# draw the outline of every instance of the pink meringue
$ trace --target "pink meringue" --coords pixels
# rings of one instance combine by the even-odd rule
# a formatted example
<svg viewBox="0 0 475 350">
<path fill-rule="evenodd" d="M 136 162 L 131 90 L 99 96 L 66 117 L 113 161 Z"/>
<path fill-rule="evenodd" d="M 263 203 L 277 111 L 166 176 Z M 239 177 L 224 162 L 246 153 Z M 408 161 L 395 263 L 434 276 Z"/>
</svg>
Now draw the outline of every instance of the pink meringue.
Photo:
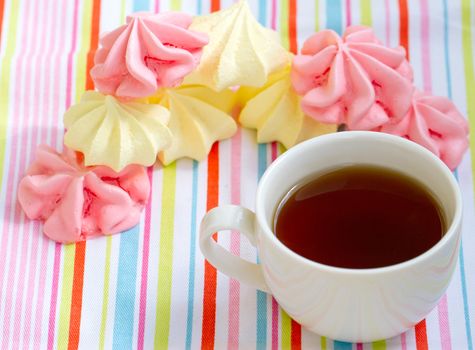
<svg viewBox="0 0 475 350">
<path fill-rule="evenodd" d="M 468 134 L 469 130 L 467 121 L 448 98 L 430 95 L 424 92 L 416 91 L 413 96 L 411 108 L 405 117 L 397 123 L 388 123 L 375 130 L 383 132 L 405 137 L 427 148 L 436 155 L 452 170 L 457 167 L 468 147 Z"/>
<path fill-rule="evenodd" d="M 170 12 L 161 14 L 137 13 L 127 17 L 127 23 L 102 37 L 100 42 L 101 46 L 95 56 L 95 64 L 90 73 L 98 90 L 103 93 L 132 98 L 145 97 L 153 94 L 160 87 L 172 87 L 180 84 L 184 77 L 191 72 L 199 63 L 202 52 L 202 47 L 208 43 L 208 38 L 206 34 L 194 31 L 188 30 L 193 18 L 187 14 L 176 12 Z"/>
<path fill-rule="evenodd" d="M 294 56 L 292 70 L 292 84 L 297 93 L 302 96 L 302 109 L 306 114 L 323 123 L 346 124 L 349 129 L 359 129 L 370 130 L 393 119 L 400 119 L 406 114 L 410 105 L 412 92 L 412 70 L 405 56 L 404 48 L 387 48 L 378 41 L 371 28 L 362 26 L 352 26 L 347 29 L 342 39 L 333 30 L 322 30 L 305 41 L 300 55 Z"/>
<path fill-rule="evenodd" d="M 148 199 L 150 190 L 150 183 L 144 167 L 131 164 L 118 174 L 105 166 L 91 167 L 84 167 L 81 154 L 68 150 L 61 154 L 46 146 L 40 146 L 37 151 L 36 158 L 19 185 L 18 198 L 22 208 L 30 219 L 44 220 L 44 233 L 53 240 L 66 243 L 81 241 L 92 237 L 104 234 L 113 234 L 129 229 L 138 223 L 141 212 Z"/>
</svg>

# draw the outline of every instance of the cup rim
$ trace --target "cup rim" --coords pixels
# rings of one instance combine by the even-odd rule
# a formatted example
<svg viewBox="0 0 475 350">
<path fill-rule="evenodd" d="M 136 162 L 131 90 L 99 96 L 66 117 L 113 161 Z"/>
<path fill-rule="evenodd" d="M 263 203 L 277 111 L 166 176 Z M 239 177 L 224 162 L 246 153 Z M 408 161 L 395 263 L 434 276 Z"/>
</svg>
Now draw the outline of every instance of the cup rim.
<svg viewBox="0 0 475 350">
<path fill-rule="evenodd" d="M 291 148 L 277 158 L 267 169 L 261 178 L 257 191 L 256 200 L 256 215 L 257 221 L 261 230 L 272 242 L 276 247 L 293 258 L 308 266 L 334 273 L 356 275 L 369 275 L 392 272 L 404 269 L 428 259 L 437 252 L 451 240 L 452 236 L 456 234 L 461 222 L 462 216 L 462 199 L 460 189 L 450 169 L 435 155 L 425 148 L 414 142 L 401 137 L 377 132 L 367 131 L 346 131 L 319 136 L 305 141 Z M 426 251 L 419 255 L 411 259 L 395 264 L 381 267 L 360 269 L 346 268 L 328 265 L 311 260 L 300 255 L 289 248 L 279 240 L 270 227 L 265 217 L 265 206 L 262 199 L 263 195 L 263 189 L 267 187 L 272 177 L 275 170 L 281 163 L 286 162 L 288 158 L 294 157 L 307 150 L 314 147 L 315 144 L 330 142 L 336 139 L 343 140 L 355 139 L 359 139 L 363 138 L 394 143 L 402 146 L 411 151 L 418 153 L 429 161 L 433 163 L 440 169 L 441 173 L 450 185 L 452 194 L 455 196 L 455 211 L 449 227 L 443 237 L 436 244 Z"/>
</svg>

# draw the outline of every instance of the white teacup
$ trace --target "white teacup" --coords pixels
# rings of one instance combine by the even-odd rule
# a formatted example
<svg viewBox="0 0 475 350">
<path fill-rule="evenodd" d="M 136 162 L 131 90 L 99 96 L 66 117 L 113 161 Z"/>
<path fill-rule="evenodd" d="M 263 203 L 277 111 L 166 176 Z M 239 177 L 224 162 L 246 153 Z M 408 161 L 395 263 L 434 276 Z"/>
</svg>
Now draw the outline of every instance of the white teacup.
<svg viewBox="0 0 475 350">
<path fill-rule="evenodd" d="M 391 337 L 400 334 L 424 318 L 436 305 L 448 286 L 457 261 L 460 238 L 462 211 L 461 193 L 451 171 L 434 155 L 423 147 L 402 138 L 374 132 L 342 132 L 318 137 L 302 143 L 284 153 L 267 169 L 258 186 L 256 202 L 256 213 L 239 206 L 221 206 L 208 212 L 201 223 L 200 246 L 205 257 L 220 271 L 243 282 L 249 283 L 259 289 L 273 294 L 280 305 L 292 318 L 311 331 L 330 338 L 352 342 L 368 342 Z M 312 175 L 330 168 L 355 164 L 370 164 L 394 169 L 409 175 L 425 184 L 440 202 L 448 229 L 440 241 L 429 250 L 412 259 L 398 264 L 380 268 L 364 269 L 351 269 L 329 266 L 306 259 L 286 247 L 273 233 L 273 218 L 277 207 L 284 196 L 292 187 Z M 255 264 L 233 255 L 211 239 L 214 232 L 227 229 L 239 230 L 258 248 L 260 263 Z"/>
</svg>

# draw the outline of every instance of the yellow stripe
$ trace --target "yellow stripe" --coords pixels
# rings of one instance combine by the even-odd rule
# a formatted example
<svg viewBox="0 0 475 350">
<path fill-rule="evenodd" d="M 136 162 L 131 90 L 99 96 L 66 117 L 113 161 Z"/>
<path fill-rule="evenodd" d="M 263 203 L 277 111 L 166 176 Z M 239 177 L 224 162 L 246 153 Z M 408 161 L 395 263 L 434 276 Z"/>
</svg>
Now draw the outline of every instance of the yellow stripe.
<svg viewBox="0 0 475 350">
<path fill-rule="evenodd" d="M 87 55 L 90 47 L 91 25 L 92 15 L 92 0 L 84 0 L 83 7 L 83 18 L 80 30 L 81 36 L 79 44 L 79 50 L 77 55 L 76 78 L 76 90 L 75 101 L 79 102 L 80 99 L 85 90 L 86 82 L 87 59 Z"/>
<path fill-rule="evenodd" d="M 58 332 L 57 345 L 58 349 L 68 349 L 70 314 L 71 306 L 72 288 L 74 272 L 75 244 L 69 244 L 64 246 L 63 245 L 64 258 L 62 282 L 61 295 L 61 301 L 59 313 Z"/>
<path fill-rule="evenodd" d="M 291 319 L 285 311 L 281 309 L 281 349 L 285 350 L 286 349 L 291 349 Z"/>
<path fill-rule="evenodd" d="M 109 299 L 110 272 L 111 249 L 112 247 L 112 237 L 107 235 L 106 242 L 106 251 L 105 264 L 104 279 L 103 296 L 102 315 L 101 319 L 100 338 L 100 342 L 99 349 L 103 350 L 105 345 L 105 338 L 106 330 L 107 314 Z"/>
<path fill-rule="evenodd" d="M 180 11 L 181 9 L 181 0 L 171 0 L 171 9 L 174 11 Z"/>
<path fill-rule="evenodd" d="M 0 189 L 3 181 L 4 167 L 5 151 L 7 140 L 8 115 L 10 96 L 10 77 L 12 58 L 15 50 L 16 44 L 18 25 L 19 8 L 21 1 L 11 1 L 11 9 L 9 14 L 4 13 L 4 20 L 3 25 L 5 26 L 7 16 L 9 20 L 9 25 L 7 30 L 3 37 L 7 40 L 5 52 L 5 55 L 1 63 L 0 88 L 1 93 L 0 94 Z"/>
<path fill-rule="evenodd" d="M 168 349 L 168 343 L 170 323 L 171 300 L 172 278 L 174 225 L 175 215 L 176 170 L 176 161 L 170 165 L 163 168 L 163 190 L 161 202 L 162 206 L 160 230 L 160 238 L 157 295 L 156 318 L 156 322 L 154 344 L 154 349 Z"/>
</svg>

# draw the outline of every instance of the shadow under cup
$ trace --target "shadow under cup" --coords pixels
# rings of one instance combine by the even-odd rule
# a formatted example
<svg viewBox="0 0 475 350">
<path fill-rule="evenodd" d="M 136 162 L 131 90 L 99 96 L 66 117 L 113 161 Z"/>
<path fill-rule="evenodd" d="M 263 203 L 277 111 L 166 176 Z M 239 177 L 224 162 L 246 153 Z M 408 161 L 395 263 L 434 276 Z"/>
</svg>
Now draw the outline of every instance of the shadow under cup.
<svg viewBox="0 0 475 350">
<path fill-rule="evenodd" d="M 436 156 L 420 146 L 404 139 L 379 133 L 365 132 L 343 132 L 336 134 L 322 136 L 303 143 L 287 151 L 272 164 L 261 179 L 257 194 L 256 213 L 259 231 L 257 244 L 266 283 L 276 299 L 289 315 L 311 330 L 334 339 L 356 342 L 372 341 L 394 336 L 408 329 L 425 317 L 436 304 L 447 288 L 457 261 L 460 236 L 461 210 L 461 201 L 459 189 L 451 172 Z M 408 175 L 426 186 L 440 204 L 447 228 L 446 233 L 436 245 L 417 257 L 395 265 L 369 269 L 351 269 L 328 266 L 306 259 L 291 250 L 278 240 L 272 229 L 277 206 L 292 187 L 303 182 L 311 176 L 329 169 L 359 164 L 370 165 L 392 169 Z"/>
</svg>

